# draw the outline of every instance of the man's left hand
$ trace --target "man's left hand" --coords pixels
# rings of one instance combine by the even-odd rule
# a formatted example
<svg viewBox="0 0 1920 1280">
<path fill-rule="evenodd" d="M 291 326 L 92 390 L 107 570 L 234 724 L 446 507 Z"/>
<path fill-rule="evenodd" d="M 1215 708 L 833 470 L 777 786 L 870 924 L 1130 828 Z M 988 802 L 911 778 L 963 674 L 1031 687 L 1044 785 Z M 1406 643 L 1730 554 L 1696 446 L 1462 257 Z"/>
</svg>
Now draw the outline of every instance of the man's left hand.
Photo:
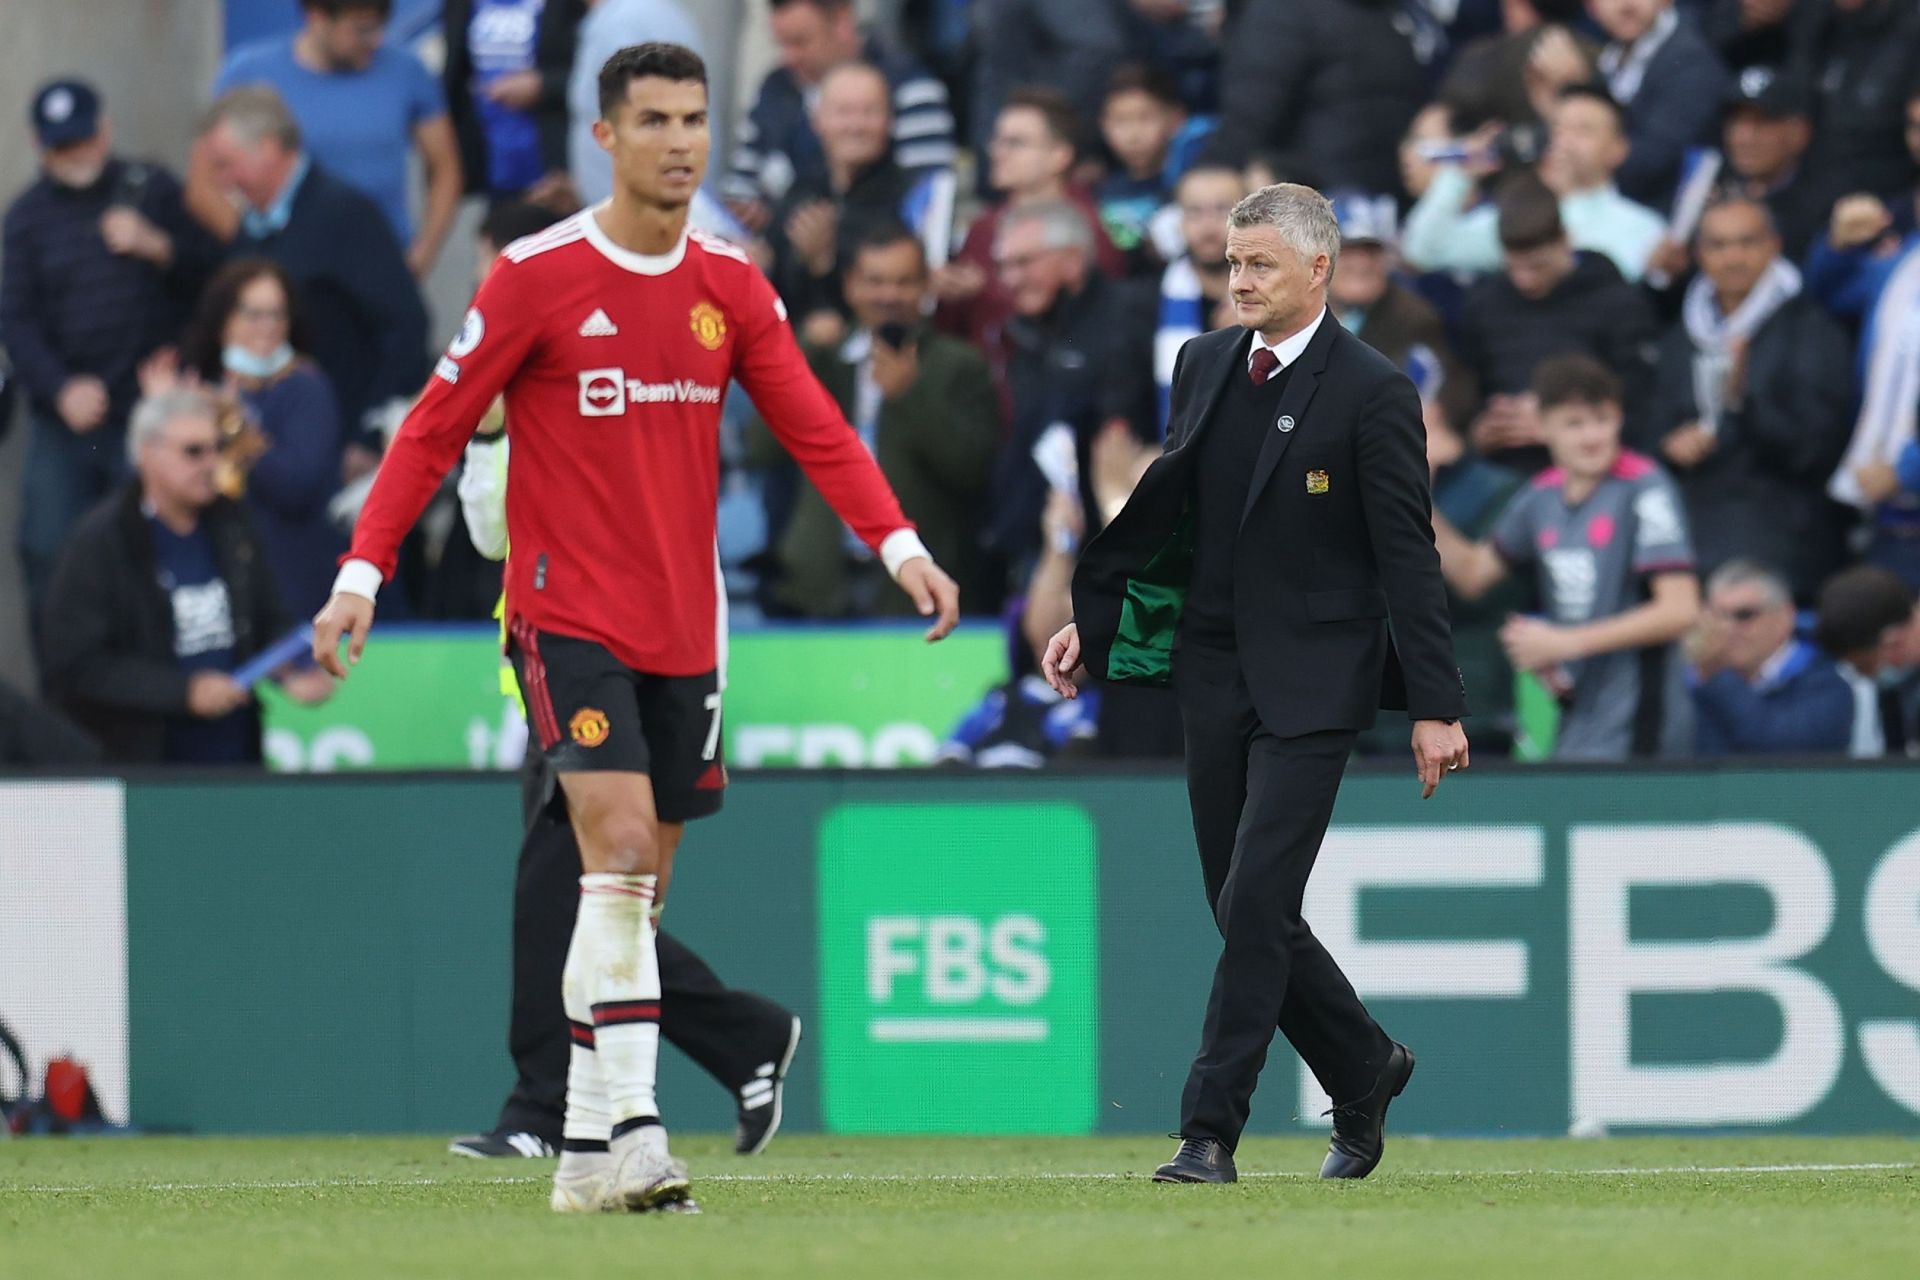
<svg viewBox="0 0 1920 1280">
<path fill-rule="evenodd" d="M 1537 672 L 1580 657 L 1571 642 L 1568 629 L 1535 617 L 1515 615 L 1504 624 L 1499 634 L 1510 662 L 1518 670 Z"/>
<path fill-rule="evenodd" d="M 919 614 L 937 618 L 926 634 L 927 642 L 942 640 L 955 629 L 958 621 L 959 591 L 956 582 L 926 556 L 917 556 L 901 565 L 897 582 L 913 601 Z"/>
<path fill-rule="evenodd" d="M 1424 799 L 1432 797 L 1447 772 L 1469 767 L 1469 749 L 1467 737 L 1458 723 L 1441 720 L 1421 720 L 1414 723 L 1411 744 Z"/>
</svg>

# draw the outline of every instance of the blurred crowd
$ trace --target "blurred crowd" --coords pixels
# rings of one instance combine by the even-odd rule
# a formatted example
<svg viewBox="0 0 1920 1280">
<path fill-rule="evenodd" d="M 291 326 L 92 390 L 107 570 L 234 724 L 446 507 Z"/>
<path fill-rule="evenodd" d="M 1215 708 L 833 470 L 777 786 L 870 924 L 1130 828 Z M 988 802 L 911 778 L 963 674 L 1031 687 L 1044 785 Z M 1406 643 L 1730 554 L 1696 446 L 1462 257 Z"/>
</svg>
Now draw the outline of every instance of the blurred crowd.
<svg viewBox="0 0 1920 1280">
<path fill-rule="evenodd" d="M 695 224 L 747 245 L 781 292 L 812 362 L 975 612 L 1008 629 L 1010 675 L 952 735 L 951 760 L 1026 766 L 1062 755 L 1177 755 L 1179 725 L 1154 692 L 1109 688 L 1065 705 L 1035 675 L 1035 654 L 1068 615 L 1071 566 L 1161 449 L 1173 362 L 1184 340 L 1232 321 L 1224 254 L 1228 211 L 1258 185 L 1301 181 L 1330 195 L 1344 236 L 1331 296 L 1338 321 L 1404 367 L 1424 400 L 1439 541 L 1481 753 L 1591 760 L 1767 753 L 1920 754 L 1920 0 L 905 0 L 868 25 L 850 0 L 771 0 L 767 19 L 777 55 L 694 208 Z M 122 155 L 101 85 L 55 79 L 26 101 L 44 172 L 6 211 L 0 331 L 28 440 L 20 548 L 45 703 L 4 690 L 0 759 L 92 741 L 113 760 L 240 763 L 259 759 L 258 681 L 313 702 L 330 688 L 272 646 L 321 603 L 382 449 L 433 358 L 420 281 L 444 252 L 476 253 L 476 275 L 507 242 L 607 197 L 612 172 L 591 136 L 598 65 L 621 45 L 671 39 L 732 63 L 740 51 L 705 49 L 687 0 L 445 0 L 440 68 L 386 38 L 392 0 L 285 0 L 303 11 L 296 33 L 229 54 L 189 155 Z M 722 444 L 721 551 L 736 609 L 773 618 L 866 619 L 908 608 L 736 393 Z M 412 539 L 382 617 L 483 618 L 493 608 L 500 570 L 466 545 L 452 480 Z M 478 245 L 447 243 L 464 200 L 488 205 Z M 1383 725 L 1369 748 L 1403 752 L 1405 730 Z"/>
</svg>

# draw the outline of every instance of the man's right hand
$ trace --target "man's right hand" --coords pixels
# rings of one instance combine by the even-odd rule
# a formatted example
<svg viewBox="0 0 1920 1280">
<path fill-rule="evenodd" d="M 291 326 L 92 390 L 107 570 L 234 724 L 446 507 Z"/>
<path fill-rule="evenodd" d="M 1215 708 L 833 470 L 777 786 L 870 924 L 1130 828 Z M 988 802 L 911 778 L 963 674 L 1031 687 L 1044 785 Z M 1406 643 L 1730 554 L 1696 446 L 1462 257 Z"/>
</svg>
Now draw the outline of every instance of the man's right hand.
<svg viewBox="0 0 1920 1280">
<path fill-rule="evenodd" d="M 187 699 L 189 712 L 196 717 L 209 720 L 223 717 L 245 705 L 251 698 L 250 692 L 237 684 L 228 673 L 215 671 L 200 671 L 190 677 Z"/>
<path fill-rule="evenodd" d="M 1081 660 L 1081 647 L 1076 624 L 1070 622 L 1050 639 L 1042 661 L 1043 676 L 1054 690 L 1069 699 L 1076 698 L 1078 693 L 1077 680 L 1085 677 L 1086 672 Z"/>
<path fill-rule="evenodd" d="M 314 620 L 312 657 L 323 668 L 338 679 L 347 679 L 349 665 L 358 665 L 374 616 L 374 603 L 362 596 L 348 592 L 335 592 Z M 349 641 L 346 662 L 342 662 L 338 648 L 343 637 Z"/>
<path fill-rule="evenodd" d="M 104 382 L 94 375 L 77 375 L 68 379 L 59 392 L 56 407 L 63 421 L 77 434 L 87 434 L 98 428 L 105 421 L 109 408 L 109 396 Z"/>
<path fill-rule="evenodd" d="M 1856 194 L 1841 198 L 1833 208 L 1829 231 L 1831 246 L 1838 251 L 1846 251 L 1870 244 L 1892 226 L 1891 215 L 1882 201 L 1870 194 Z"/>
</svg>

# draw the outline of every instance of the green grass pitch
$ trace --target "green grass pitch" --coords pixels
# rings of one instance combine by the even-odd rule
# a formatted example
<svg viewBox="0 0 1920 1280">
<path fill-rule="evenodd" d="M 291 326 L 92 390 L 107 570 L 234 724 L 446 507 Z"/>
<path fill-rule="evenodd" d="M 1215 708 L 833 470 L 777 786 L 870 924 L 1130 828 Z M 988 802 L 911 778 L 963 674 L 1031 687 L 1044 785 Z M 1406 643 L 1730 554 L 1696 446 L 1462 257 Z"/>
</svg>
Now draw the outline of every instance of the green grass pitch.
<svg viewBox="0 0 1920 1280">
<path fill-rule="evenodd" d="M 1860 1278 L 1920 1276 L 1920 1139 L 1800 1139 L 1427 1140 L 1391 1137 L 1386 1165 L 1366 1183 L 1324 1184 L 1312 1176 L 1325 1145 L 1306 1139 L 1248 1139 L 1238 1156 L 1244 1180 L 1234 1187 L 1156 1187 L 1145 1174 L 1172 1149 L 1167 1140 L 781 1137 L 764 1157 L 736 1159 L 719 1138 L 679 1137 L 675 1148 L 692 1161 L 703 1217 L 560 1217 L 545 1208 L 550 1161 L 463 1162 L 444 1154 L 442 1139 L 42 1139 L 0 1142 L 0 1275 L 10 1280 L 111 1277 L 265 1280 L 278 1277 L 782 1277 L 867 1278 L 1080 1276 L 1585 1278 Z"/>
</svg>

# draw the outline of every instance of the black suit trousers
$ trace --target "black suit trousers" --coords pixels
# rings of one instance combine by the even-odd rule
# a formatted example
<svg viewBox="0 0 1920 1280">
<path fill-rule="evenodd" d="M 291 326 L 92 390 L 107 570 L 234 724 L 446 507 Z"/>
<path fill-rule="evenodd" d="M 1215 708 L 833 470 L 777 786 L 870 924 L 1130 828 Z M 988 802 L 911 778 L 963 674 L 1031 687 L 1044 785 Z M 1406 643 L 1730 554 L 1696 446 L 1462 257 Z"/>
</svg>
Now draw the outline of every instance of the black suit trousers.
<svg viewBox="0 0 1920 1280">
<path fill-rule="evenodd" d="M 527 820 L 516 873 L 513 928 L 513 982 L 509 1042 L 518 1077 L 496 1123 L 501 1130 L 532 1132 L 559 1146 L 564 1111 L 570 1035 L 561 996 L 562 977 L 579 899 L 580 853 L 571 827 L 555 805 L 544 804 L 545 780 L 536 758 L 523 771 L 523 799 Z M 758 995 L 728 988 L 693 950 L 661 930 L 656 940 L 662 992 L 661 1035 L 729 1091 L 738 1091 L 766 1061 L 778 1059 L 788 1043 L 792 1015 L 787 1009 Z"/>
<path fill-rule="evenodd" d="M 1340 729 L 1280 739 L 1264 729 L 1254 708 L 1237 654 L 1184 648 L 1174 657 L 1173 682 L 1186 733 L 1188 788 L 1207 897 L 1223 941 L 1203 1024 L 1202 1040 L 1183 1092 L 1180 1134 L 1236 1145 L 1248 1119 L 1251 1097 L 1276 1029 L 1283 1033 L 1336 1103 L 1354 1100 L 1370 1091 L 1392 1045 L 1301 915 L 1304 891 L 1325 834 L 1356 733 Z"/>
</svg>

